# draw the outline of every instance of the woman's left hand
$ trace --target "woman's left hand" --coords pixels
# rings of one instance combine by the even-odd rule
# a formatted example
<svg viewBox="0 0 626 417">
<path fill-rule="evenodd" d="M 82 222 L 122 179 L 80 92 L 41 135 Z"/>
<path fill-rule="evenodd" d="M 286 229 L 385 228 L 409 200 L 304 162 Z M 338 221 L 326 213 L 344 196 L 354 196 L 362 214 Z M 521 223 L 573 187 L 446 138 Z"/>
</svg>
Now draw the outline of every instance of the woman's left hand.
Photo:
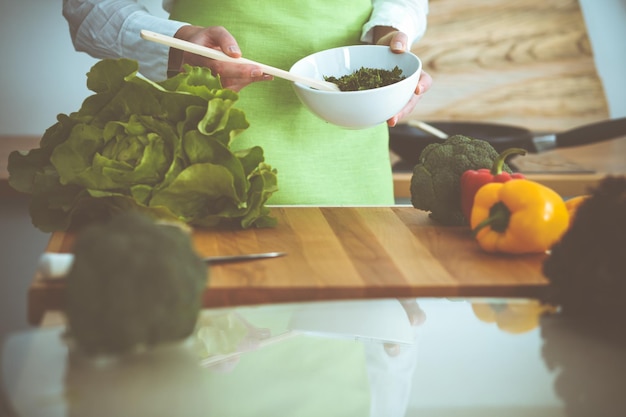
<svg viewBox="0 0 626 417">
<path fill-rule="evenodd" d="M 407 49 L 408 40 L 407 35 L 392 28 L 384 27 L 375 28 L 374 36 L 377 45 L 388 45 L 393 53 L 404 53 Z M 396 125 L 399 120 L 411 113 L 420 99 L 430 88 L 433 81 L 430 75 L 426 72 L 422 70 L 414 95 L 400 112 L 391 118 L 387 120 L 388 126 L 392 127 Z"/>
</svg>

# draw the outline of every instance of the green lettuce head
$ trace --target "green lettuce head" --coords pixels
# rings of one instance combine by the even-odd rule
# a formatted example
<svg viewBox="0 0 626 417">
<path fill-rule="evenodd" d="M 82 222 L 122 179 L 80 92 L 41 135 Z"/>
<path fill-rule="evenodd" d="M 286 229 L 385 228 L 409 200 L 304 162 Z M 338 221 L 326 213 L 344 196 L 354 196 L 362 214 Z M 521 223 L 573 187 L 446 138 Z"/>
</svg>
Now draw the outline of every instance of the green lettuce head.
<svg viewBox="0 0 626 417">
<path fill-rule="evenodd" d="M 208 69 L 186 66 L 184 72 L 163 82 L 155 83 L 137 75 L 138 65 L 136 61 L 125 59 L 99 61 L 87 75 L 87 87 L 96 93 L 85 99 L 79 111 L 69 115 L 59 114 L 57 123 L 44 132 L 39 147 L 24 154 L 16 151 L 10 155 L 8 163 L 10 185 L 17 190 L 32 195 L 30 211 L 33 224 L 42 231 L 50 232 L 97 221 L 105 221 L 117 212 L 135 209 L 160 218 L 176 219 L 191 225 L 206 226 L 267 227 L 276 224 L 264 204 L 277 189 L 276 171 L 264 162 L 263 149 L 258 147 L 237 151 L 230 150 L 230 141 L 249 126 L 243 112 L 233 107 L 238 98 L 238 93 L 222 88 L 219 78 L 212 76 Z"/>
</svg>

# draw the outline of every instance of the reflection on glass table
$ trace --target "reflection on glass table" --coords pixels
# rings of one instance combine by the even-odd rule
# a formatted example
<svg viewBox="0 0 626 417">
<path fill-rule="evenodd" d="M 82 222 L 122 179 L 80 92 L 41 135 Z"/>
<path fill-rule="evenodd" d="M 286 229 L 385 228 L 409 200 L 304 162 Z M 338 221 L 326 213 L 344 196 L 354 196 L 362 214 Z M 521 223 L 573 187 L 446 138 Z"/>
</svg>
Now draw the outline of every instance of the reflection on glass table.
<svg viewBox="0 0 626 417">
<path fill-rule="evenodd" d="M 63 325 L 15 334 L 7 339 L 2 350 L 2 387 L 17 417 L 52 416 L 274 416 L 617 416 L 626 409 L 626 357 L 624 346 L 591 334 L 564 319 L 552 308 L 526 299 L 429 299 L 399 300 L 381 300 L 288 304 L 202 311 L 195 334 L 185 342 L 113 359 L 84 358 L 63 341 Z"/>
</svg>

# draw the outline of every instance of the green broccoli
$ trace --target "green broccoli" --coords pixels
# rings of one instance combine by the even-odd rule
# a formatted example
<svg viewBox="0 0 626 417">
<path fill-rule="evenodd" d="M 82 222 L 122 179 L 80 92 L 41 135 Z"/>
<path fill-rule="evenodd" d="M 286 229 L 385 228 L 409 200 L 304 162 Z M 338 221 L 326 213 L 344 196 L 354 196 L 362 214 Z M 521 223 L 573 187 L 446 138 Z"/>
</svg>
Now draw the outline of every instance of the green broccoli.
<svg viewBox="0 0 626 417">
<path fill-rule="evenodd" d="M 544 262 L 543 271 L 550 283 L 543 297 L 545 302 L 560 305 L 562 314 L 567 317 L 574 318 L 576 322 L 591 326 L 596 331 L 602 331 L 609 337 L 616 337 L 626 342 L 626 272 L 626 199 L 626 176 L 606 176 L 594 189 L 590 190 L 590 198 L 584 201 L 577 210 L 571 225 L 560 241 L 552 247 L 550 256 Z"/>
<path fill-rule="evenodd" d="M 182 340 L 192 334 L 200 311 L 202 296 L 208 277 L 208 267 L 194 250 L 189 234 L 178 226 L 158 224 L 151 219 L 134 211 L 130 211 L 114 216 L 108 223 L 92 224 L 78 233 L 74 246 L 74 262 L 67 276 L 66 297 L 66 311 L 68 322 L 68 335 L 86 354 L 117 354 L 172 341 Z"/>
<path fill-rule="evenodd" d="M 418 162 L 414 167 L 410 185 L 411 203 L 415 208 L 430 212 L 430 217 L 444 225 L 453 226 L 460 226 L 468 224 L 461 210 L 460 187 L 460 177 L 465 171 L 491 167 L 499 155 L 489 142 L 460 135 L 455 135 L 450 137 L 443 142 L 431 144 L 425 147 L 421 154 Z M 505 164 L 502 171 L 511 173 L 511 169 Z"/>
</svg>

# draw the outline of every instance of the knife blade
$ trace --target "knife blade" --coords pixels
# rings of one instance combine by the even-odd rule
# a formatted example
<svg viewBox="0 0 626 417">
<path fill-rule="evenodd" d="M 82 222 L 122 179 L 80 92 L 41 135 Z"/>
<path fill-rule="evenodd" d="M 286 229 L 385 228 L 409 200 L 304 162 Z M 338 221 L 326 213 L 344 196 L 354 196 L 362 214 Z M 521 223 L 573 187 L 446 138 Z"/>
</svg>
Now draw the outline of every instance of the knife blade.
<svg viewBox="0 0 626 417">
<path fill-rule="evenodd" d="M 263 259 L 285 256 L 287 254 L 284 252 L 265 252 L 263 253 L 259 253 L 236 255 L 232 255 L 214 256 L 204 257 L 203 261 L 210 264 L 215 264 L 236 262 L 256 260 Z"/>
<path fill-rule="evenodd" d="M 37 271 L 42 279 L 62 279 L 70 270 L 74 260 L 74 255 L 67 253 L 54 253 L 46 252 L 41 255 L 37 267 Z M 286 252 L 264 252 L 260 253 L 245 254 L 231 255 L 223 255 L 203 257 L 202 260 L 209 264 L 218 264 L 239 262 L 273 258 L 285 256 Z"/>
</svg>

